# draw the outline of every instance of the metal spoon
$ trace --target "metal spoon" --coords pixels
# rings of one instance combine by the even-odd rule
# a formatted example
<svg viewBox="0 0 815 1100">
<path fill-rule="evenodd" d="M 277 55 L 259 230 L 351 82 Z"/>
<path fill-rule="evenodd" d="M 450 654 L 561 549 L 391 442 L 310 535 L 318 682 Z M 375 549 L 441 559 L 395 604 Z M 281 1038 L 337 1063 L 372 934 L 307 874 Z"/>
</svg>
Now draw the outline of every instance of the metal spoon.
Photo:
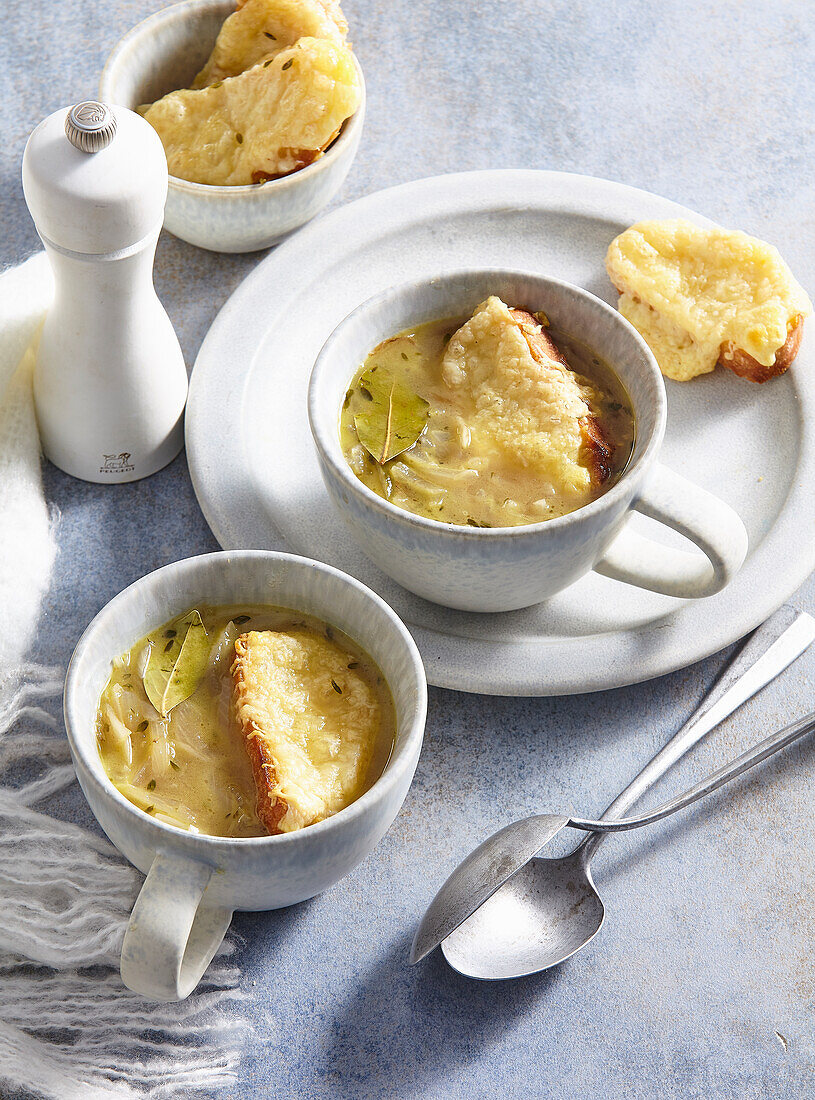
<svg viewBox="0 0 815 1100">
<path fill-rule="evenodd" d="M 687 806 L 814 729 L 814 714 L 771 736 L 683 794 L 641 817 L 620 820 L 620 816 L 677 760 L 739 706 L 776 677 L 815 640 L 815 620 L 787 605 L 758 628 L 727 668 L 693 716 L 617 798 L 599 821 L 552 815 L 539 815 L 511 824 L 488 839 L 462 862 L 441 888 L 425 914 L 412 944 L 411 964 L 419 961 L 441 942 L 448 962 L 463 974 L 488 979 L 515 977 L 537 972 L 561 962 L 590 941 L 602 925 L 604 909 L 591 877 L 590 861 L 607 832 L 633 828 L 656 821 Z M 553 836 L 568 826 L 591 832 L 569 857 L 531 860 Z"/>
</svg>

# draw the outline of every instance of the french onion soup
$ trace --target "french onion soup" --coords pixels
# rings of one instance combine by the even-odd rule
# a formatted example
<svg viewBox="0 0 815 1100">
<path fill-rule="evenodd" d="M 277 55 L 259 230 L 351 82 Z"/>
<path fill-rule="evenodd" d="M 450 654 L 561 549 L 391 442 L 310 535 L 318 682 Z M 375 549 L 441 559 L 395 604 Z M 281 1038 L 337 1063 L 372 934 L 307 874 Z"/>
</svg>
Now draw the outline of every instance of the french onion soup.
<svg viewBox="0 0 815 1100">
<path fill-rule="evenodd" d="M 441 319 L 401 332 L 377 346 L 358 370 L 346 395 L 340 418 L 340 440 L 351 470 L 368 488 L 400 508 L 440 522 L 484 528 L 526 525 L 564 515 L 596 499 L 616 481 L 629 460 L 634 440 L 634 417 L 626 392 L 610 367 L 576 338 L 550 331 L 545 316 L 509 306 L 492 295 L 466 320 Z"/>
<path fill-rule="evenodd" d="M 381 776 L 395 739 L 395 707 L 388 687 L 377 665 L 357 644 L 333 626 L 294 611 L 266 606 L 200 607 L 165 623 L 116 659 L 100 700 L 97 717 L 97 741 L 104 769 L 118 790 L 135 805 L 158 820 L 189 831 L 217 836 L 248 837 L 293 831 L 329 817 L 354 801 Z"/>
</svg>

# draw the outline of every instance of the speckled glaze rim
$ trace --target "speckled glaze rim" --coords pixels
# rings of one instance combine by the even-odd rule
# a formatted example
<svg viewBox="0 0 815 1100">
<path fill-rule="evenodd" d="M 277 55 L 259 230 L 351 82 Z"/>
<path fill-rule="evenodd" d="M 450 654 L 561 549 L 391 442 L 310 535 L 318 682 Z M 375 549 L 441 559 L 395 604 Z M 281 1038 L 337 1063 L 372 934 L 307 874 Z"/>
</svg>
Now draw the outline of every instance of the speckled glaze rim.
<svg viewBox="0 0 815 1100">
<path fill-rule="evenodd" d="M 258 184 L 238 185 L 219 185 L 203 184 L 168 174 L 168 187 L 173 190 L 203 197 L 234 198 L 253 196 L 277 196 L 316 176 L 331 166 L 355 139 L 364 122 L 366 107 L 366 86 L 363 71 L 356 55 L 352 50 L 352 56 L 360 83 L 360 102 L 355 113 L 345 120 L 338 134 L 320 157 L 309 165 L 279 178 Z M 115 94 L 116 86 L 112 72 L 124 52 L 138 39 L 171 22 L 181 22 L 191 8 L 217 9 L 223 6 L 224 0 L 182 0 L 148 16 L 135 25 L 116 43 L 105 62 L 99 83 L 99 100 L 116 105 L 119 101 Z M 123 104 L 133 110 L 136 105 Z"/>
<path fill-rule="evenodd" d="M 177 851 L 181 845 L 187 856 L 206 860 L 206 849 L 218 848 L 296 845 L 306 836 L 313 838 L 334 830 L 361 816 L 386 799 L 404 771 L 410 767 L 413 753 L 421 750 L 427 714 L 427 683 L 422 659 L 411 635 L 402 621 L 384 600 L 362 583 L 333 567 L 301 556 L 274 551 L 248 550 L 244 551 L 220 551 L 178 560 L 146 574 L 123 589 L 99 611 L 83 632 L 71 656 L 66 675 L 63 698 L 64 721 L 71 751 L 84 765 L 86 775 L 98 793 L 135 818 L 140 827 L 153 830 L 156 847 L 169 840 Z M 362 795 L 348 806 L 322 821 L 290 833 L 253 837 L 221 837 L 203 833 L 191 833 L 152 818 L 121 794 L 107 775 L 93 741 L 86 746 L 73 732 L 83 724 L 80 715 L 76 713 L 76 682 L 81 673 L 86 652 L 93 643 L 96 633 L 110 617 L 115 617 L 141 587 L 159 577 L 166 578 L 186 572 L 194 573 L 203 563 L 222 558 L 226 569 L 232 563 L 251 559 L 292 563 L 335 578 L 353 589 L 383 613 L 410 659 L 417 699 L 415 713 L 409 717 L 407 733 L 402 744 L 396 744 L 379 779 Z M 134 642 L 152 629 L 148 623 L 134 638 Z M 377 653 L 369 654 L 379 664 Z"/>
<path fill-rule="evenodd" d="M 637 330 L 616 310 L 588 291 L 571 283 L 532 272 L 500 268 L 480 268 L 460 270 L 403 283 L 371 297 L 352 310 L 330 333 L 315 362 L 308 385 L 308 414 L 313 440 L 320 456 L 350 492 L 365 501 L 366 506 L 390 519 L 447 540 L 482 541 L 511 538 L 518 541 L 538 539 L 542 532 L 556 532 L 613 509 L 621 497 L 627 495 L 629 489 L 624 483 L 655 460 L 663 441 L 667 420 L 667 399 L 661 373 L 651 350 Z M 325 430 L 319 410 L 328 377 L 341 370 L 349 385 L 360 364 L 346 364 L 335 358 L 335 349 L 348 327 L 386 302 L 398 302 L 418 285 L 441 286 L 455 281 L 483 279 L 526 280 L 567 290 L 586 303 L 586 308 L 598 310 L 623 331 L 643 356 L 649 370 L 655 412 L 653 426 L 647 438 L 636 435 L 631 458 L 613 486 L 593 501 L 563 516 L 524 525 L 485 528 L 467 527 L 420 516 L 399 507 L 376 494 L 355 476 L 343 454 L 338 431 Z M 393 336 L 414 323 L 406 310 L 397 324 Z M 334 410 L 337 428 L 341 410 L 339 406 Z M 635 411 L 635 423 L 641 422 Z"/>
</svg>

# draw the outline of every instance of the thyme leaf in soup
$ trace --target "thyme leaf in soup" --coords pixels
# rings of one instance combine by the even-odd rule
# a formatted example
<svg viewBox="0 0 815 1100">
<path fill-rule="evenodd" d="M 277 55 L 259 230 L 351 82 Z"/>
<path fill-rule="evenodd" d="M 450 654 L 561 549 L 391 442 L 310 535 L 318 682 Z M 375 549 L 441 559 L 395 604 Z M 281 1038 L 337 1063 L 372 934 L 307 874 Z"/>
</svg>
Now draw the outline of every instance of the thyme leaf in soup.
<svg viewBox="0 0 815 1100">
<path fill-rule="evenodd" d="M 164 647 L 151 639 L 150 651 L 143 678 L 145 691 L 151 703 L 161 716 L 165 718 L 173 707 L 191 696 L 196 689 L 206 668 L 210 647 L 209 639 L 198 611 L 194 610 L 177 620 L 175 636 Z"/>
<path fill-rule="evenodd" d="M 369 398 L 369 406 L 361 413 L 353 417 L 358 439 L 380 466 L 412 446 L 423 433 L 428 419 L 429 403 L 406 387 L 391 373 L 380 366 L 373 366 L 364 372 L 359 381 L 359 390 Z"/>
</svg>

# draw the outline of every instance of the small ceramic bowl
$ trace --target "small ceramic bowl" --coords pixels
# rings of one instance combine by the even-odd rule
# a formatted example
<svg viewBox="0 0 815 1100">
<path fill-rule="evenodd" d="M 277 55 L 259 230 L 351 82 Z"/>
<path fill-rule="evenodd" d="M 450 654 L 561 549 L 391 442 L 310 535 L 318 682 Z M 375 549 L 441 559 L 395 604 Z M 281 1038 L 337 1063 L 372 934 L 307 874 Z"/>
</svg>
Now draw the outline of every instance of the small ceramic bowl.
<svg viewBox="0 0 815 1100">
<path fill-rule="evenodd" d="M 348 873 L 370 853 L 393 822 L 410 786 L 421 748 L 428 695 L 422 662 L 412 637 L 392 610 L 375 594 L 355 580 L 324 564 L 285 554 L 261 551 L 243 551 L 212 554 L 174 562 L 140 579 L 115 597 L 93 620 L 78 643 L 68 669 L 64 695 L 66 730 L 79 782 L 96 817 L 111 841 L 147 878 L 134 907 L 122 947 L 121 972 L 127 986 L 156 1000 L 178 1000 L 193 991 L 227 930 L 234 909 L 266 910 L 288 906 L 319 893 Z M 160 624 L 199 602 L 211 604 L 267 604 L 291 608 L 316 616 L 346 632 L 375 659 L 390 686 L 396 709 L 397 727 L 395 747 L 381 777 L 359 799 L 330 818 L 294 833 L 237 839 L 189 833 L 157 821 L 126 800 L 107 777 L 97 749 L 96 716 L 99 698 L 110 675 L 111 661 Z"/>
<path fill-rule="evenodd" d="M 365 89 L 362 71 L 355 57 L 362 93 L 361 104 L 324 155 L 311 165 L 278 180 L 247 186 L 217 186 L 194 183 L 170 175 L 164 220 L 165 228 L 180 238 L 199 247 L 221 252 L 246 252 L 268 247 L 315 216 L 333 197 L 346 178 L 357 151 L 362 132 L 365 110 Z M 235 9 L 235 0 L 186 0 L 157 12 L 137 25 L 116 45 L 101 73 L 99 100 L 132 108 L 149 103 L 178 88 L 188 87 L 207 59 L 223 22 Z"/>
<path fill-rule="evenodd" d="M 473 612 L 507 611 L 536 604 L 571 584 L 591 569 L 634 585 L 670 595 L 691 598 L 713 594 L 728 583 L 746 556 L 747 536 L 741 520 L 724 502 L 657 463 L 666 425 L 666 393 L 658 365 L 643 338 L 616 310 L 586 291 L 555 279 L 521 272 L 484 270 L 459 272 L 394 287 L 360 305 L 330 335 L 315 364 L 309 386 L 309 418 L 323 477 L 337 510 L 366 555 L 405 588 L 436 603 Z M 491 293 L 514 306 L 546 313 L 554 329 L 573 335 L 598 352 L 616 372 L 631 399 L 636 423 L 634 451 L 624 473 L 606 494 L 566 516 L 524 526 L 483 529 L 458 526 L 421 517 L 396 507 L 370 490 L 353 474 L 342 452 L 339 435 L 339 415 L 349 384 L 366 357 L 380 342 L 414 325 L 442 318 L 465 318 Z M 641 537 L 623 527 L 633 508 L 692 539 L 704 554 L 690 553 Z"/>
</svg>

